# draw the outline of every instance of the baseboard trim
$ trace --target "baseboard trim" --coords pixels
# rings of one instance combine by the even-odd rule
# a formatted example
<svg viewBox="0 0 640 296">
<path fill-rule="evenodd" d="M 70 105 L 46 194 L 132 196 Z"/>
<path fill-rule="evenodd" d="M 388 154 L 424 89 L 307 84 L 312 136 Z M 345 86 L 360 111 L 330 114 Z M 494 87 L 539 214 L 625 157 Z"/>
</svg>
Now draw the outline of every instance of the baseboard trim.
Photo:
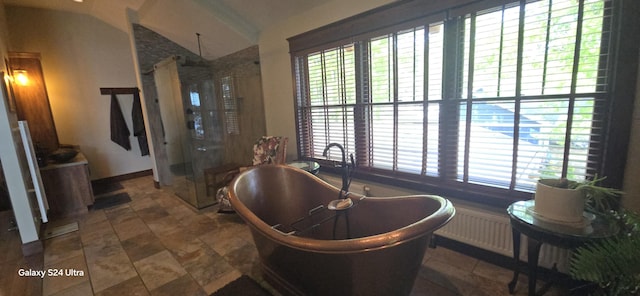
<svg viewBox="0 0 640 296">
<path fill-rule="evenodd" d="M 115 176 L 93 180 L 91 182 L 94 187 L 97 184 L 103 184 L 114 183 L 131 179 L 147 176 L 152 175 L 153 173 L 151 169 L 142 171 Z"/>
</svg>

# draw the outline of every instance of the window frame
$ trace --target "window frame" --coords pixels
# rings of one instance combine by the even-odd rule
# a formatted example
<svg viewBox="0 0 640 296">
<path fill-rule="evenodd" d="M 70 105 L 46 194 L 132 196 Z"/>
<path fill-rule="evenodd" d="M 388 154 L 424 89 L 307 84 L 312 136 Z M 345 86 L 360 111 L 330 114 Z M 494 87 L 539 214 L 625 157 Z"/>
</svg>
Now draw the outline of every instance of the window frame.
<svg viewBox="0 0 640 296">
<path fill-rule="evenodd" d="M 289 38 L 294 89 L 294 106 L 296 114 L 296 132 L 298 139 L 298 156 L 303 159 L 308 147 L 302 147 L 307 141 L 300 141 L 305 134 L 305 124 L 302 120 L 301 108 L 298 104 L 299 89 L 304 91 L 308 84 L 305 78 L 297 74 L 301 72 L 299 59 L 310 53 L 364 40 L 376 36 L 392 33 L 420 25 L 428 26 L 431 20 L 445 19 L 449 21 L 456 16 L 515 2 L 500 0 L 468 1 L 457 0 L 444 3 L 435 3 L 425 0 L 415 0 L 389 4 L 296 36 Z M 600 176 L 607 176 L 606 185 L 620 188 L 624 177 L 624 167 L 627 154 L 637 66 L 637 57 L 619 55 L 620 50 L 638 50 L 638 38 L 631 26 L 639 24 L 637 20 L 630 17 L 629 6 L 639 6 L 630 0 L 613 0 L 612 31 L 611 41 L 616 43 L 610 45 L 609 80 L 605 105 L 608 110 L 603 126 L 605 138 L 599 155 L 600 165 L 595 173 Z M 473 184 L 461 184 L 453 179 L 447 179 L 445 175 L 437 178 L 369 167 L 359 167 L 355 174 L 356 178 L 454 197 L 504 205 L 516 200 L 531 198 L 531 194 L 511 189 L 506 190 Z M 442 90 L 451 92 L 457 81 L 456 73 L 444 73 L 446 83 Z M 333 162 L 320 159 L 314 159 L 322 164 L 324 171 L 335 172 Z M 358 146 L 357 140 L 353 151 L 360 155 L 367 155 L 366 147 Z M 445 36 L 445 44 L 448 38 L 460 38 L 457 36 Z M 363 91 L 357 86 L 357 92 Z M 356 138 L 367 135 L 355 135 Z M 358 100 L 362 97 L 358 92 Z M 622 40 L 621 36 L 629 37 Z M 531 2 L 523 0 L 521 3 Z"/>
</svg>

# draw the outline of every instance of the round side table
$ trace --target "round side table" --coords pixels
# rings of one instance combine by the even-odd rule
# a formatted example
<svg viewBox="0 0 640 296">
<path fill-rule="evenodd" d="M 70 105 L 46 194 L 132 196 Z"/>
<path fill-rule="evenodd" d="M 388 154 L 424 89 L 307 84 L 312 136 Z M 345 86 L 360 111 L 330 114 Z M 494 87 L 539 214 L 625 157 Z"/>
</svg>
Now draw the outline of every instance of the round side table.
<svg viewBox="0 0 640 296">
<path fill-rule="evenodd" d="M 319 171 L 320 167 L 320 166 L 317 162 L 313 161 L 310 161 L 303 160 L 299 161 L 294 161 L 287 163 L 287 165 L 301 169 L 306 171 L 314 175 L 317 175 Z"/>
<path fill-rule="evenodd" d="M 588 220 L 580 225 L 571 225 L 553 221 L 544 218 L 537 215 L 532 211 L 534 204 L 534 200 L 528 200 L 515 202 L 508 207 L 507 211 L 509 215 L 512 229 L 513 239 L 514 267 L 514 277 L 508 285 L 509 291 L 513 295 L 519 274 L 520 234 L 527 236 L 528 250 L 528 268 L 530 272 L 529 276 L 528 295 L 536 295 L 536 287 L 537 271 L 540 247 L 544 243 L 567 249 L 575 249 L 589 242 L 594 241 L 612 236 L 616 234 L 616 228 L 605 220 L 597 217 L 584 218 Z"/>
</svg>

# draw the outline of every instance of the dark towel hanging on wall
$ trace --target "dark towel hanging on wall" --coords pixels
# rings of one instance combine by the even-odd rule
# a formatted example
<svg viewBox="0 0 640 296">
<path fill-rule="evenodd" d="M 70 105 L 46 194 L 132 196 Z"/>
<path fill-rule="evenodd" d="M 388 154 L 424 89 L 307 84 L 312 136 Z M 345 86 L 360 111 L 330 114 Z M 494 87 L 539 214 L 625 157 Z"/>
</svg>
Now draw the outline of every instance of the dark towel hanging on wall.
<svg viewBox="0 0 640 296">
<path fill-rule="evenodd" d="M 142 111 L 141 103 L 139 93 L 135 92 L 133 95 L 133 104 L 131 116 L 132 116 L 133 128 L 133 133 L 137 138 L 142 157 L 143 156 L 149 155 L 149 151 L 144 122 Z"/>
<path fill-rule="evenodd" d="M 130 132 L 125 121 L 123 114 L 118 101 L 116 95 L 112 93 L 111 96 L 110 119 L 111 135 L 111 140 L 121 146 L 127 150 L 131 150 L 131 145 L 129 140 Z"/>
</svg>

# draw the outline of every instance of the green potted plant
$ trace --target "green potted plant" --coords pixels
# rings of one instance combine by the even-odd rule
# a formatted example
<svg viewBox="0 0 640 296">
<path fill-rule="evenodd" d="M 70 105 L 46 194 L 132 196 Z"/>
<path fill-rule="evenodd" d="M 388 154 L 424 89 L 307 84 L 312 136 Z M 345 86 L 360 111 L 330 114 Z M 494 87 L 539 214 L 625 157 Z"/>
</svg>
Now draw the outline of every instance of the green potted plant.
<svg viewBox="0 0 640 296">
<path fill-rule="evenodd" d="M 548 218 L 559 222 L 574 223 L 579 223 L 584 220 L 583 213 L 585 209 L 595 214 L 605 213 L 613 209 L 617 209 L 622 192 L 616 189 L 604 187 L 597 185 L 605 178 L 594 178 L 596 179 L 580 182 L 564 179 L 539 179 L 534 197 L 535 201 L 534 209 L 535 213 L 544 218 Z"/>
<path fill-rule="evenodd" d="M 535 197 L 537 206 L 539 200 L 543 200 L 542 211 L 550 207 L 555 212 L 551 214 L 564 214 L 569 215 L 565 220 L 569 221 L 576 218 L 578 214 L 585 210 L 605 219 L 617 227 L 617 234 L 611 237 L 593 242 L 573 251 L 569 264 L 569 272 L 573 279 L 595 283 L 595 289 L 591 290 L 591 295 L 640 295 L 640 214 L 620 207 L 621 190 L 600 186 L 600 182 L 606 178 L 596 178 L 592 180 L 578 182 L 565 179 L 542 179 L 538 184 Z M 566 201 L 553 204 L 543 204 L 552 199 L 567 199 L 579 209 L 571 211 L 554 208 L 560 205 L 565 206 L 569 205 Z"/>
<path fill-rule="evenodd" d="M 588 180 L 583 182 L 576 182 L 571 186 L 582 193 L 585 198 L 585 208 L 589 211 L 596 214 L 604 214 L 608 213 L 612 210 L 618 209 L 620 205 L 620 198 L 623 193 L 621 190 L 605 187 L 598 185 L 605 177 L 598 179 L 597 177 L 592 180 Z"/>
<path fill-rule="evenodd" d="M 569 272 L 574 279 L 592 282 L 598 284 L 591 294 L 596 295 L 640 295 L 640 217 L 638 213 L 623 209 L 619 211 L 611 210 L 607 216 L 620 228 L 617 235 L 609 238 L 591 243 L 579 248 L 574 251 L 570 260 Z"/>
</svg>

